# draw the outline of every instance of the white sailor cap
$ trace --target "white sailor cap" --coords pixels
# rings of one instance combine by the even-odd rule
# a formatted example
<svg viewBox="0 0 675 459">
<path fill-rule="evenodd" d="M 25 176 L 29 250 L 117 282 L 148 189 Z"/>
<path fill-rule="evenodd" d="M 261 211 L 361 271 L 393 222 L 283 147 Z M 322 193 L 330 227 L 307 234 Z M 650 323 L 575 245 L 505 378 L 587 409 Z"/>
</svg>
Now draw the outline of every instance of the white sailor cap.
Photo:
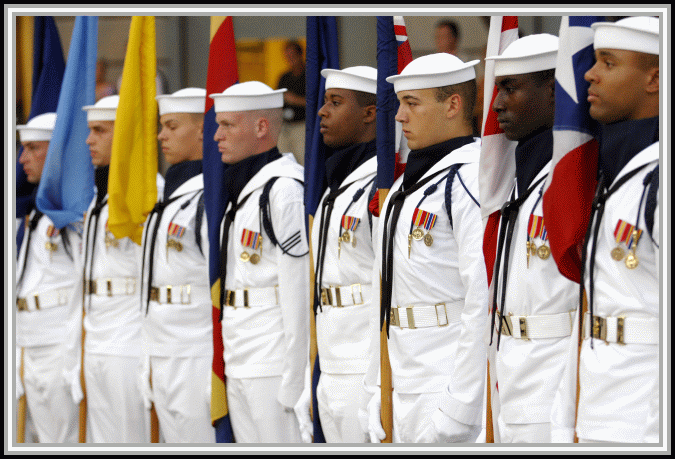
<svg viewBox="0 0 675 459">
<path fill-rule="evenodd" d="M 108 96 L 101 99 L 93 105 L 83 107 L 82 109 L 87 112 L 87 121 L 115 121 L 116 117 L 116 113 L 119 101 L 119 95 L 114 95 L 112 96 Z"/>
<path fill-rule="evenodd" d="M 634 51 L 650 54 L 659 55 L 659 36 L 660 32 L 659 19 L 654 17 L 639 16 L 626 18 L 613 23 L 609 22 L 600 22 L 594 23 L 591 27 L 595 30 L 594 41 L 594 49 L 614 49 Z"/>
<path fill-rule="evenodd" d="M 325 90 L 333 88 L 354 90 L 372 94 L 376 94 L 377 90 L 377 69 L 367 66 L 356 66 L 346 68 L 342 70 L 330 69 L 323 69 L 320 74 L 326 78 Z"/>
<path fill-rule="evenodd" d="M 394 89 L 396 93 L 406 90 L 410 90 L 434 88 L 442 87 L 457 84 L 475 79 L 475 73 L 474 66 L 479 63 L 479 60 L 475 60 L 465 63 L 460 59 L 453 55 L 446 53 L 436 53 L 417 58 L 408 64 L 399 75 L 390 76 L 386 78 L 387 82 L 394 84 Z"/>
<path fill-rule="evenodd" d="M 548 34 L 536 34 L 521 38 L 508 45 L 501 55 L 485 57 L 486 60 L 494 60 L 494 75 L 497 76 L 526 74 L 556 68 L 556 62 L 559 43 L 558 37 Z"/>
<path fill-rule="evenodd" d="M 26 125 L 18 125 L 17 129 L 19 132 L 21 142 L 42 141 L 50 141 L 55 125 L 56 113 L 45 113 L 37 116 L 28 121 Z"/>
<path fill-rule="evenodd" d="M 206 90 L 201 88 L 185 88 L 168 95 L 160 95 L 155 98 L 158 102 L 160 116 L 172 113 L 203 113 L 205 108 Z"/>
<path fill-rule="evenodd" d="M 209 95 L 214 101 L 215 112 L 232 112 L 258 110 L 277 108 L 283 107 L 283 93 L 286 89 L 273 90 L 263 82 L 253 81 L 232 85 L 222 93 L 213 94 Z"/>
</svg>

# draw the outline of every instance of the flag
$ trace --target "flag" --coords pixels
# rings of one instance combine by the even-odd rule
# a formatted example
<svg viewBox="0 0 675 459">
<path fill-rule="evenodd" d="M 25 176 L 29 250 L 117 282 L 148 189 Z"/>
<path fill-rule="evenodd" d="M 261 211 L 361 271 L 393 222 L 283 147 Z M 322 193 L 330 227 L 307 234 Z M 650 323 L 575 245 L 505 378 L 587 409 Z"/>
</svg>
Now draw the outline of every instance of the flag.
<svg viewBox="0 0 675 459">
<path fill-rule="evenodd" d="M 132 16 L 120 91 L 120 97 L 117 111 L 121 116 L 116 117 L 114 130 L 108 189 L 109 220 L 108 227 L 115 237 L 119 239 L 129 237 L 140 246 L 144 221 L 157 201 L 157 129 L 156 74 L 155 18 L 151 16 Z"/>
<path fill-rule="evenodd" d="M 43 113 L 56 112 L 65 66 L 62 47 L 56 26 L 53 17 L 36 16 L 34 20 L 33 29 L 34 33 L 33 48 L 32 92 L 31 105 L 29 120 Z M 24 217 L 30 213 L 34 205 L 34 192 L 37 186 L 29 183 L 22 166 L 17 160 L 24 149 L 20 148 L 17 156 L 16 171 L 16 217 L 21 219 L 21 225 L 17 234 L 17 249 L 21 245 L 25 223 Z"/>
<path fill-rule="evenodd" d="M 307 31 L 306 70 L 306 109 L 305 176 L 305 192 L 304 199 L 307 217 L 306 226 L 310 247 L 312 246 L 311 233 L 313 219 L 326 186 L 325 165 L 327 149 L 320 131 L 320 119 L 318 112 L 322 105 L 325 92 L 325 80 L 320 71 L 327 68 L 340 69 L 337 24 L 336 16 L 308 16 L 306 24 Z M 316 390 L 320 374 L 320 368 L 317 350 L 314 314 L 315 304 L 318 300 L 318 292 L 313 291 L 315 283 L 314 272 L 314 261 L 310 250 L 310 292 L 313 303 L 310 313 L 310 365 L 312 369 L 312 382 L 313 443 L 326 443 L 318 413 L 318 402 L 316 396 Z"/>
<path fill-rule="evenodd" d="M 589 83 L 585 81 L 584 74 L 595 62 L 593 45 L 594 33 L 590 25 L 605 18 L 594 16 L 567 16 L 562 18 L 559 39 L 560 45 L 557 57 L 555 115 L 553 134 L 554 143 L 551 171 L 547 178 L 543 199 L 543 209 L 552 254 L 561 273 L 569 279 L 579 283 L 580 279 L 582 244 L 589 221 L 591 206 L 597 183 L 598 144 L 594 137 L 598 130 L 598 124 L 590 117 L 587 99 Z"/>
<path fill-rule="evenodd" d="M 377 55 L 378 75 L 377 98 L 377 135 L 376 139 L 378 163 L 377 182 L 380 206 L 384 201 L 389 189 L 402 169 L 397 167 L 396 155 L 407 152 L 407 142 L 398 123 L 394 120 L 399 104 L 392 84 L 387 82 L 386 78 L 400 73 L 406 65 L 412 61 L 412 55 L 403 17 L 398 16 L 377 17 Z"/>
<path fill-rule="evenodd" d="M 75 222 L 80 222 L 94 195 L 94 171 L 86 141 L 88 130 L 86 114 L 81 107 L 95 103 L 95 91 L 98 26 L 98 16 L 77 16 L 75 23 L 57 109 L 57 119 L 50 143 L 36 198 L 36 206 L 51 219 L 55 227 L 59 229 Z"/>
<path fill-rule="evenodd" d="M 493 60 L 487 60 L 485 69 L 482 144 L 479 165 L 479 193 L 484 230 L 483 251 L 486 267 L 488 285 L 493 288 L 491 284 L 496 255 L 501 206 L 509 199 L 516 171 L 515 162 L 515 149 L 517 142 L 508 140 L 498 124 L 496 112 L 491 108 L 498 93 L 495 81 Z M 486 52 L 486 56 L 500 55 L 509 45 L 518 39 L 518 16 L 491 16 Z M 490 346 L 488 350 L 488 366 L 486 398 L 486 443 L 499 442 L 498 431 L 494 433 L 493 426 L 499 415 L 500 407 L 495 369 L 495 346 Z M 493 295 L 489 294 L 488 314 L 494 306 L 492 303 Z"/>
<path fill-rule="evenodd" d="M 515 149 L 517 142 L 508 140 L 498 124 L 496 112 L 491 109 L 498 92 L 495 82 L 493 60 L 487 60 L 485 64 L 484 97 L 482 137 L 482 144 L 479 165 L 479 194 L 484 231 L 483 249 L 489 285 L 492 279 L 492 273 L 495 259 L 500 211 L 503 204 L 508 201 L 516 171 L 515 162 Z M 518 21 L 517 16 L 491 16 L 486 56 L 500 55 L 507 46 L 518 39 Z"/>
<path fill-rule="evenodd" d="M 207 76 L 204 124 L 203 147 L 204 206 L 207 217 L 209 244 L 209 274 L 211 289 L 213 333 L 213 354 L 211 384 L 211 418 L 216 431 L 216 442 L 227 443 L 235 442 L 228 414 L 223 355 L 224 350 L 220 317 L 221 306 L 220 301 L 220 258 L 220 228 L 227 201 L 227 194 L 223 181 L 223 175 L 226 167 L 222 160 L 214 136 L 218 126 L 215 120 L 214 100 L 209 95 L 222 92 L 238 81 L 238 73 L 232 16 L 213 16 L 211 19 L 209 56 Z"/>
</svg>

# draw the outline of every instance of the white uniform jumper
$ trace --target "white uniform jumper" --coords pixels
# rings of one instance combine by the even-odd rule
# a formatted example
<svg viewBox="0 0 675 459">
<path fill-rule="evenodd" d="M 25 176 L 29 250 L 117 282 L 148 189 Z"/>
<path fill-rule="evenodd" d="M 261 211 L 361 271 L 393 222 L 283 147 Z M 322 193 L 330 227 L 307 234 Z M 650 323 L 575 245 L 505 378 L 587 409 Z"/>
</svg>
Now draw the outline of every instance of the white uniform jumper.
<svg viewBox="0 0 675 459">
<path fill-rule="evenodd" d="M 625 442 L 659 442 L 659 334 L 661 329 L 659 310 L 659 243 L 658 204 L 656 208 L 652 236 L 647 232 L 644 216 L 645 208 L 644 179 L 659 163 L 659 141 L 632 157 L 616 177 L 610 189 L 626 175 L 643 166 L 607 199 L 600 224 L 595 251 L 593 298 L 593 324 L 589 319 L 589 313 L 584 319 L 582 332 L 584 339 L 580 353 L 579 372 L 580 389 L 576 433 L 580 441 Z M 552 433 L 555 441 L 571 441 L 574 432 L 575 382 L 577 363 L 577 344 L 570 346 L 565 377 L 556 398 L 553 415 L 554 429 Z M 585 287 L 590 299 L 590 263 L 592 244 L 589 242 L 585 278 Z M 639 232 L 638 238 L 634 238 L 632 229 Z M 617 247 L 623 257 L 615 256 Z M 574 333 L 579 332 L 576 321 Z"/>
<path fill-rule="evenodd" d="M 195 228 L 195 223 L 199 198 L 203 191 L 203 175 L 199 174 L 187 180 L 172 193 L 159 219 L 156 212 L 151 213 L 144 229 L 142 300 L 143 325 L 142 329 L 143 353 L 151 371 L 152 385 L 151 395 L 157 412 L 160 428 L 167 443 L 181 442 L 215 443 L 215 431 L 211 424 L 210 411 L 212 348 L 212 308 L 206 255 L 208 251 L 207 227 L 205 213 L 200 228 Z M 154 229 L 157 227 L 153 256 L 154 260 L 150 258 Z M 201 252 L 196 242 L 195 231 L 201 232 Z M 151 286 L 148 292 L 149 273 L 152 268 Z"/>
<path fill-rule="evenodd" d="M 486 346 L 483 335 L 487 322 L 487 279 L 482 252 L 482 227 L 479 207 L 464 187 L 478 197 L 478 181 L 477 176 L 480 141 L 476 140 L 453 151 L 433 166 L 418 182 L 455 164 L 464 164 L 453 181 L 451 193 L 453 226 L 451 227 L 445 202 L 446 171 L 406 197 L 393 234 L 393 278 L 388 348 L 391 365 L 393 388 L 394 442 L 434 441 L 431 415 L 439 408 L 456 421 L 471 426 L 480 426 L 486 365 Z M 423 229 L 434 241 L 411 238 L 413 218 L 417 207 L 437 219 L 430 230 Z M 401 188 L 405 176 L 401 176 L 393 185 L 383 208 L 383 214 L 395 192 Z M 384 236 L 386 218 L 380 217 L 377 240 Z M 381 266 L 382 253 L 378 250 L 376 263 Z M 438 188 L 422 199 L 433 184 Z"/>
<path fill-rule="evenodd" d="M 553 399 L 566 363 L 566 353 L 572 328 L 574 312 L 577 306 L 579 291 L 578 285 L 560 274 L 548 247 L 542 208 L 542 195 L 545 178 L 550 168 L 550 161 L 534 178 L 530 185 L 531 193 L 519 208 L 510 246 L 508 277 L 504 283 L 500 267 L 497 296 L 497 312 L 491 345 L 498 348 L 496 355 L 496 370 L 500 411 L 498 419 L 500 442 L 521 442 L 550 443 L 550 416 Z M 498 340 L 499 316 L 503 288 L 506 289 L 504 312 L 501 335 Z M 505 254 L 502 250 L 501 264 L 503 268 Z M 519 197 L 514 189 L 514 200 Z"/>
<path fill-rule="evenodd" d="M 85 297 L 84 304 L 85 354 L 84 365 L 87 394 L 88 441 L 98 443 L 140 443 L 149 442 L 149 413 L 144 409 L 142 396 L 138 383 L 138 376 L 141 366 L 141 340 L 140 275 L 141 247 L 128 238 L 116 239 L 107 228 L 109 207 L 105 196 L 98 217 L 92 214 L 96 204 L 96 195 L 87 211 L 85 223 L 84 260 Z"/>
<path fill-rule="evenodd" d="M 363 379 L 369 363 L 368 351 L 370 343 L 369 321 L 372 305 L 372 268 L 374 257 L 372 233 L 368 210 L 369 198 L 377 170 L 377 158 L 371 158 L 346 177 L 339 188 L 347 187 L 335 200 L 327 231 L 320 298 L 321 306 L 316 315 L 317 343 L 321 374 L 317 388 L 317 396 L 322 429 L 327 442 L 365 442 L 365 437 L 358 420 L 358 410 L 366 397 L 363 387 Z M 312 233 L 314 261 L 318 263 L 318 247 L 321 219 L 318 215 L 313 222 Z M 322 209 L 330 189 L 325 192 L 318 209 Z M 341 238 L 347 232 L 348 238 Z"/>
<path fill-rule="evenodd" d="M 296 180 L 303 180 L 303 169 L 289 153 L 266 165 L 252 177 L 239 194 L 238 201 L 239 207 L 229 231 L 227 243 L 227 270 L 222 311 L 222 329 L 228 408 L 236 442 L 301 442 L 298 422 L 292 409 L 302 393 L 309 352 L 309 271 L 308 248 L 304 221 L 303 186 Z M 272 186 L 269 196 L 269 214 L 278 245 L 273 246 L 266 231 L 262 227 L 259 201 L 265 184 L 274 176 L 280 177 Z M 251 246 L 249 242 L 256 232 L 263 237 L 261 246 Z"/>
<path fill-rule="evenodd" d="M 16 332 L 17 347 L 24 347 L 24 387 L 30 412 L 41 443 L 78 442 L 78 409 L 72 399 L 70 389 L 64 377 L 66 354 L 69 348 L 68 337 L 72 336 L 72 331 L 81 325 L 68 307 L 75 283 L 77 267 L 73 257 L 80 242 L 81 236 L 67 227 L 57 232 L 48 216 L 42 215 L 35 228 L 25 233 L 18 262 Z M 68 254 L 60 232 L 66 232 L 69 241 Z M 30 216 L 32 222 L 37 211 L 33 211 Z"/>
</svg>

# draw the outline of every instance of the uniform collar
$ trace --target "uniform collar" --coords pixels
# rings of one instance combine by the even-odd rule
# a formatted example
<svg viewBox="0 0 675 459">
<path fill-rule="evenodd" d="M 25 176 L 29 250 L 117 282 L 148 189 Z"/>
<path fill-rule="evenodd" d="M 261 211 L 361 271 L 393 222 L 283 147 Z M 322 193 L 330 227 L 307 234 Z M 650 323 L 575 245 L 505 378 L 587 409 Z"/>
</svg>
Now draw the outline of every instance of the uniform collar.
<svg viewBox="0 0 675 459">
<path fill-rule="evenodd" d="M 466 145 L 474 142 L 473 136 L 463 136 L 448 140 L 444 142 L 417 150 L 412 150 L 408 156 L 407 164 L 403 177 L 403 189 L 409 188 L 422 178 L 431 168 L 445 157 L 454 151 Z"/>
<path fill-rule="evenodd" d="M 265 152 L 254 155 L 228 167 L 224 174 L 224 181 L 228 194 L 229 202 L 237 202 L 239 196 L 250 180 L 266 165 L 282 157 L 276 146 Z"/>
<path fill-rule="evenodd" d="M 202 173 L 202 160 L 196 160 L 194 161 L 184 161 L 170 166 L 166 173 L 165 179 L 164 196 L 164 201 L 167 201 L 172 194 L 184 183 L 190 179 Z"/>
<path fill-rule="evenodd" d="M 518 196 L 525 193 L 535 177 L 552 158 L 553 144 L 552 128 L 549 128 L 535 133 L 524 140 L 519 141 L 515 151 L 516 171 L 516 179 Z"/>
<path fill-rule="evenodd" d="M 347 177 L 361 165 L 376 155 L 376 144 L 375 139 L 368 142 L 360 143 L 335 151 L 326 161 L 326 176 L 328 185 L 332 192 L 337 190 Z"/>
<path fill-rule="evenodd" d="M 659 117 L 619 122 L 601 126 L 600 145 L 598 170 L 603 173 L 605 186 L 609 186 L 617 177 L 619 173 L 638 153 L 659 140 Z"/>
<path fill-rule="evenodd" d="M 94 176 L 96 188 L 96 205 L 100 204 L 107 194 L 108 190 L 109 165 L 101 166 L 96 168 L 94 172 Z"/>
</svg>

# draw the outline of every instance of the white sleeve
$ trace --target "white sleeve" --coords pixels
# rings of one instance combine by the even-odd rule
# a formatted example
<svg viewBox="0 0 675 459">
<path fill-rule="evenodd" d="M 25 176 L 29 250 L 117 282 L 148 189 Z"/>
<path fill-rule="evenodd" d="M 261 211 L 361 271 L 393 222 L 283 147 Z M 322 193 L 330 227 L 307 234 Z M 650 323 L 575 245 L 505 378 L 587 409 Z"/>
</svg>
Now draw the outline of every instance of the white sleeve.
<svg viewBox="0 0 675 459">
<path fill-rule="evenodd" d="M 463 167 L 455 178 L 452 188 L 452 202 L 453 233 L 458 245 L 458 264 L 461 280 L 466 292 L 463 310 L 461 316 L 462 328 L 460 333 L 454 367 L 455 371 L 444 393 L 440 407 L 443 412 L 457 421 L 469 425 L 481 425 L 486 373 L 487 347 L 484 341 L 484 330 L 488 323 L 488 298 L 487 277 L 482 249 L 483 231 L 479 207 L 468 194 L 460 182 L 462 179 L 474 196 L 478 196 L 477 178 L 475 173 L 466 173 L 476 171 L 478 167 Z"/>
<path fill-rule="evenodd" d="M 303 391 L 305 383 L 305 370 L 309 361 L 309 316 L 311 309 L 309 295 L 309 264 L 308 243 L 306 239 L 304 206 L 301 187 L 297 182 L 280 179 L 270 194 L 271 219 L 277 242 L 277 252 L 279 291 L 279 296 L 286 347 L 284 354 L 286 358 L 283 366 L 282 381 L 277 399 L 283 406 L 291 408 L 297 403 Z M 283 248 L 289 253 L 284 253 Z"/>
<path fill-rule="evenodd" d="M 579 309 L 577 309 L 574 320 L 572 332 L 569 342 L 567 353 L 566 365 L 562 377 L 555 394 L 551 414 L 551 439 L 552 443 L 572 443 L 574 440 L 576 409 L 576 390 L 578 354 L 579 318 Z"/>
</svg>

